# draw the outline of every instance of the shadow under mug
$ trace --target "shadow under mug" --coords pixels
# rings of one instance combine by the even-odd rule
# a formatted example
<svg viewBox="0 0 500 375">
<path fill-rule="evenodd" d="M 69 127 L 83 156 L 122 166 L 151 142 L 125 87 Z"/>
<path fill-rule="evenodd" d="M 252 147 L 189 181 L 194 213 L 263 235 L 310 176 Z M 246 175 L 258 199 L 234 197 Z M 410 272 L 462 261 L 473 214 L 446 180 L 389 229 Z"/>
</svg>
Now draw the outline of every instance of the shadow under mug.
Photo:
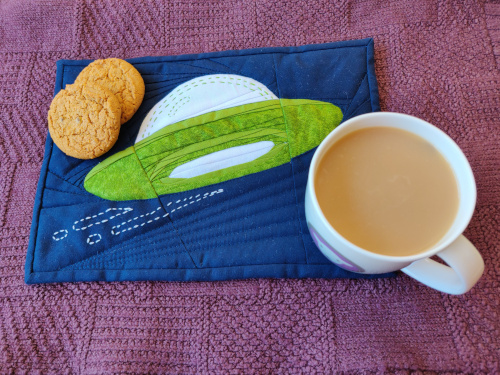
<svg viewBox="0 0 500 375">
<path fill-rule="evenodd" d="M 328 259 L 340 267 L 353 272 L 368 274 L 384 273 L 400 270 L 426 285 L 445 293 L 454 294 L 463 294 L 475 285 L 484 271 L 484 262 L 478 251 L 462 234 L 471 219 L 476 203 L 476 187 L 473 174 L 466 157 L 453 140 L 438 128 L 423 120 L 409 115 L 390 112 L 377 112 L 362 115 L 349 119 L 331 132 L 318 147 L 312 159 L 309 172 L 305 200 L 305 213 L 310 233 L 317 247 Z M 431 248 L 412 256 L 392 256 L 375 253 L 357 246 L 340 235 L 330 224 L 325 217 L 317 200 L 314 184 L 319 162 L 330 147 L 345 135 L 360 129 L 381 126 L 392 127 L 408 131 L 421 137 L 431 143 L 446 159 L 454 172 L 459 192 L 459 207 L 454 221 L 447 233 Z M 448 264 L 444 265 L 431 259 L 435 254 Z"/>
</svg>

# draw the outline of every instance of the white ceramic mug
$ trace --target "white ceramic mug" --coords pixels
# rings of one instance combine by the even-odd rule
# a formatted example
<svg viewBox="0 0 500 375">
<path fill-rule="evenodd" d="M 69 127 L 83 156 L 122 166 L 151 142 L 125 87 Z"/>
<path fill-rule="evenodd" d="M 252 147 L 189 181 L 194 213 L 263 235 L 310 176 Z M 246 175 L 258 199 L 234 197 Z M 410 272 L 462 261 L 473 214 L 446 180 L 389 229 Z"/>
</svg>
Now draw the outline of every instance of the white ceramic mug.
<svg viewBox="0 0 500 375">
<path fill-rule="evenodd" d="M 473 173 L 464 154 L 452 139 L 436 127 L 418 118 L 403 114 L 388 112 L 377 112 L 358 116 L 350 119 L 331 132 L 318 147 L 313 157 L 310 167 L 305 199 L 305 212 L 310 233 L 317 246 L 328 259 L 340 267 L 357 273 L 376 274 L 400 270 L 417 280 L 437 290 L 451 294 L 463 294 L 474 286 L 484 271 L 484 262 L 478 251 L 462 234 L 471 219 L 476 203 L 476 187 Z M 317 201 L 314 184 L 319 162 L 327 150 L 344 135 L 359 129 L 378 126 L 392 127 L 405 130 L 420 136 L 429 142 L 445 157 L 455 174 L 459 191 L 459 206 L 457 215 L 450 229 L 432 248 L 418 254 L 409 256 L 391 256 L 378 254 L 359 247 L 342 237 L 330 224 L 325 217 Z M 431 259 L 436 254 L 449 265 L 444 265 Z"/>
</svg>

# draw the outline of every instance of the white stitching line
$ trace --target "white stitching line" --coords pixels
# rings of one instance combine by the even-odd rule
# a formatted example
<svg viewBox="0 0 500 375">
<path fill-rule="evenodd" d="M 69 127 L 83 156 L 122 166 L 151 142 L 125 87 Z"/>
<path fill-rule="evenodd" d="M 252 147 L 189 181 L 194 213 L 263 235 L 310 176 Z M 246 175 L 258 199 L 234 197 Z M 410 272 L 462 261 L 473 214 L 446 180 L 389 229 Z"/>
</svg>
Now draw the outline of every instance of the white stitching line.
<svg viewBox="0 0 500 375">
<path fill-rule="evenodd" d="M 178 200 L 174 203 L 183 203 L 189 200 L 189 202 L 181 205 L 162 215 L 161 214 L 144 222 L 135 224 L 115 233 L 115 230 L 129 223 L 148 216 L 153 215 L 161 209 L 161 206 L 151 212 L 137 216 L 112 227 L 111 234 L 115 235 L 141 227 L 168 216 L 172 213 L 183 208 L 207 198 L 224 192 L 223 188 L 213 191 L 204 193 L 202 197 L 200 193 L 195 196 Z M 129 207 L 123 208 L 110 208 L 103 212 L 83 218 L 74 222 L 72 229 L 76 231 L 83 231 L 93 226 L 105 223 L 119 216 L 127 213 L 133 211 L 133 208 Z M 88 220 L 94 219 L 110 211 L 115 211 L 117 210 L 122 211 L 106 219 L 88 225 L 81 228 L 76 228 L 76 225 L 85 221 Z M 68 230 L 62 228 L 61 230 L 54 232 L 52 236 L 53 240 L 60 241 L 68 236 Z M 88 235 L 87 244 L 92 245 L 101 241 L 102 237 L 99 233 Z M 173 204 L 170 202 L 164 206 L 168 207 Z M 95 241 L 91 241 L 93 237 L 98 237 Z M 57 236 L 60 234 L 64 234 L 61 236 Z"/>
<path fill-rule="evenodd" d="M 89 235 L 89 237 L 87 239 L 87 243 L 91 245 L 92 245 L 101 241 L 101 235 L 97 233 L 98 234 L 93 234 Z M 94 241 L 91 241 L 91 238 L 95 237 L 98 236 L 98 239 Z"/>
<path fill-rule="evenodd" d="M 134 210 L 130 207 L 126 207 L 124 208 L 110 208 L 103 212 L 101 212 L 95 215 L 89 216 L 79 220 L 75 221 L 73 226 L 72 229 L 76 231 L 85 230 L 95 225 L 100 225 L 121 215 L 123 215 Z M 88 225 L 80 228 L 76 228 L 76 225 L 84 221 L 93 219 L 106 213 L 110 211 L 116 211 L 114 210 L 119 210 L 124 212 L 120 212 L 115 215 L 103 220 Z"/>
<path fill-rule="evenodd" d="M 138 227 L 138 225 L 132 226 L 125 229 L 121 231 L 119 231 L 115 233 L 115 229 L 117 229 L 126 224 L 141 218 L 154 214 L 162 208 L 161 206 L 157 207 L 154 211 L 141 215 L 137 216 L 127 221 L 122 222 L 122 223 L 112 227 L 111 234 L 116 235 L 121 234 L 119 233 L 124 232 Z M 153 221 L 151 219 L 148 223 Z"/>
<path fill-rule="evenodd" d="M 53 237 L 52 235 L 53 240 L 58 241 L 63 239 L 67 237 L 68 233 L 69 232 L 65 229 L 64 229 L 57 231 L 53 233 Z M 65 234 L 61 237 L 56 238 L 56 237 L 59 233 L 63 233 Z"/>
<path fill-rule="evenodd" d="M 123 222 L 120 224 L 112 227 L 111 234 L 116 235 L 141 227 L 145 225 L 166 217 L 177 210 L 179 210 L 191 204 L 213 196 L 217 194 L 223 193 L 224 189 L 220 189 L 210 192 L 204 193 L 202 198 L 197 199 L 181 205 L 162 215 L 161 214 L 151 219 L 140 224 L 135 224 L 128 227 L 119 231 L 115 232 L 115 229 L 118 229 L 122 226 L 138 219 L 143 218 L 147 216 L 153 215 L 161 209 L 161 206 L 153 211 L 146 214 L 137 216 L 133 218 Z M 177 200 L 176 203 L 184 202 L 189 199 L 193 198 L 192 196 L 183 200 Z M 165 207 L 171 206 L 172 202 L 169 202 Z M 194 198 L 199 197 L 201 194 L 197 194 Z"/>
</svg>

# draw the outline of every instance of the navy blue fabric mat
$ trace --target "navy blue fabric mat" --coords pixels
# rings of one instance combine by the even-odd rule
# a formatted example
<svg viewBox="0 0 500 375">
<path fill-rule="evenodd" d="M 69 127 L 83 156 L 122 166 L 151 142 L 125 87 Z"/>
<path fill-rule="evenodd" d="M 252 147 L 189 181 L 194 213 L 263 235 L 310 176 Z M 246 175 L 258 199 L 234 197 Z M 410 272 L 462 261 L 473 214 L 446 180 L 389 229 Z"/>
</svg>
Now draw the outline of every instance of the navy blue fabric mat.
<svg viewBox="0 0 500 375">
<path fill-rule="evenodd" d="M 86 174 L 103 159 L 133 144 L 141 123 L 148 112 L 158 101 L 180 84 L 196 77 L 211 74 L 236 74 L 252 78 L 264 84 L 280 99 L 312 99 L 333 103 L 342 110 L 344 121 L 356 115 L 379 110 L 377 85 L 374 71 L 373 40 L 364 40 L 285 48 L 268 48 L 178 56 L 137 58 L 129 60 L 143 76 L 146 88 L 144 101 L 135 116 L 122 127 L 119 139 L 111 151 L 103 157 L 92 160 L 77 160 L 62 153 L 48 136 L 34 207 L 33 220 L 26 262 L 25 279 L 26 283 L 92 281 L 149 280 L 185 281 L 190 280 L 220 280 L 263 277 L 284 278 L 316 277 L 321 278 L 366 278 L 386 276 L 358 275 L 336 267 L 317 250 L 308 232 L 304 214 L 304 197 L 309 165 L 314 149 L 296 157 L 286 164 L 253 174 L 186 192 L 164 195 L 154 199 L 115 202 L 102 199 L 87 192 L 83 186 Z M 81 70 L 92 61 L 58 61 L 55 93 L 74 81 Z M 179 209 L 166 218 L 147 221 L 148 225 L 139 225 L 146 217 L 153 218 L 159 208 L 180 203 Z M 204 198 L 190 205 L 198 197 Z"/>
</svg>

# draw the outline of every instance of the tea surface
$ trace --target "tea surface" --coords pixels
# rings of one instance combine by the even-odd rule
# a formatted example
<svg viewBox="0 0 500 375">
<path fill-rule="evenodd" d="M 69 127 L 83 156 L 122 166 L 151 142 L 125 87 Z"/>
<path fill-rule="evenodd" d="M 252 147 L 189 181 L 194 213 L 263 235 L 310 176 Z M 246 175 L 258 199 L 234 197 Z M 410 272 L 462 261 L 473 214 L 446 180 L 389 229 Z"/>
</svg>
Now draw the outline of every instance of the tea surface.
<svg viewBox="0 0 500 375">
<path fill-rule="evenodd" d="M 452 225 L 458 209 L 458 190 L 454 174 L 450 166 L 440 152 L 424 139 L 404 130 L 387 127 L 375 127 L 355 131 L 342 138 L 330 147 L 319 163 L 315 181 L 315 188 L 318 201 L 322 211 L 328 221 L 344 238 L 358 246 L 375 253 L 396 256 L 404 256 L 416 254 L 427 250 L 439 241 Z"/>
</svg>

